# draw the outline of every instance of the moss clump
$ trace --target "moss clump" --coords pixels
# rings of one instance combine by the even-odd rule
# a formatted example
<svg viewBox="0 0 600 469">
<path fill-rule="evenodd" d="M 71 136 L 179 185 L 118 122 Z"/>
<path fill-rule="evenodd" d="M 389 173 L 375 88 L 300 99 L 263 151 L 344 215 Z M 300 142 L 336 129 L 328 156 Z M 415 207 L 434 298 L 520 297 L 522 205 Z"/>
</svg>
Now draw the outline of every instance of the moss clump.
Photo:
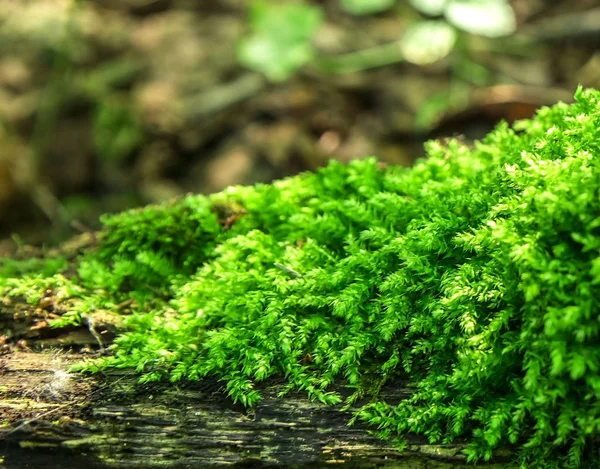
<svg viewBox="0 0 600 469">
<path fill-rule="evenodd" d="M 541 109 L 534 119 L 520 122 L 512 129 L 503 124 L 471 149 L 456 141 L 428 143 L 428 156 L 413 168 L 381 167 L 372 158 L 345 166 L 332 162 L 326 169 L 266 185 L 232 188 L 210 197 L 192 196 L 169 204 L 107 217 L 99 248 L 80 256 L 77 275 L 0 280 L 9 294 L 33 294 L 33 289 L 57 282 L 67 296 L 80 298 L 69 320 L 77 320 L 77 308 L 111 307 L 127 299 L 135 299 L 134 313 L 127 320 L 129 331 L 117 338 L 112 356 L 84 365 L 88 371 L 108 367 L 136 367 L 144 381 L 194 379 L 213 374 L 224 380 L 231 398 L 249 406 L 261 398 L 253 384 L 273 375 L 285 375 L 291 389 L 300 389 L 328 404 L 342 399 L 327 388 L 336 379 L 355 389 L 352 399 L 367 395 L 374 397 L 355 416 L 377 427 L 384 438 L 410 431 L 426 435 L 431 442 L 450 442 L 459 436 L 469 439 L 468 460 L 489 459 L 497 446 L 513 446 L 523 467 L 594 467 L 600 431 L 600 230 L 600 92 L 579 89 L 574 104 Z M 400 377 L 415 385 L 414 395 L 396 406 L 376 398 L 383 383 Z"/>
</svg>

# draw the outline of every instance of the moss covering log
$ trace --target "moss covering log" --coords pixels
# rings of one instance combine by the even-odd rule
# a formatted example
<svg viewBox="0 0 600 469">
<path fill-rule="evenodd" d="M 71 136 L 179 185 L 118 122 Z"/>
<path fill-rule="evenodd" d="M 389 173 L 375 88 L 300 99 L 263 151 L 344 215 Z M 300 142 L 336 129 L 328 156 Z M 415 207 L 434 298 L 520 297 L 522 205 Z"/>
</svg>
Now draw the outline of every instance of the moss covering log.
<svg viewBox="0 0 600 469">
<path fill-rule="evenodd" d="M 468 462 L 490 461 L 499 450 L 510 450 L 521 467 L 598 468 L 600 424 L 600 305 L 597 293 L 600 275 L 600 92 L 578 89 L 575 105 L 558 104 L 513 127 L 502 125 L 472 147 L 455 140 L 428 143 L 428 157 L 409 169 L 380 165 L 372 158 L 344 165 L 335 162 L 313 174 L 304 174 L 268 185 L 231 188 L 212 196 L 190 196 L 170 203 L 105 217 L 97 242 L 64 266 L 49 258 L 39 266 L 7 262 L 0 277 L 7 298 L 21 298 L 42 308 L 52 302 L 50 324 L 58 328 L 84 324 L 102 342 L 101 317 L 119 312 L 123 322 L 109 355 L 77 365 L 84 372 L 136 371 L 141 383 L 168 382 L 172 385 L 217 378 L 233 402 L 253 410 L 267 397 L 260 384 L 279 377 L 285 384 L 279 393 L 283 404 L 295 390 L 322 404 L 351 410 L 352 420 L 376 429 L 379 436 L 400 449 L 408 445 L 407 435 L 418 434 L 434 445 L 466 441 L 464 454 Z M 401 380 L 412 393 L 401 400 L 386 399 L 384 390 Z"/>
</svg>

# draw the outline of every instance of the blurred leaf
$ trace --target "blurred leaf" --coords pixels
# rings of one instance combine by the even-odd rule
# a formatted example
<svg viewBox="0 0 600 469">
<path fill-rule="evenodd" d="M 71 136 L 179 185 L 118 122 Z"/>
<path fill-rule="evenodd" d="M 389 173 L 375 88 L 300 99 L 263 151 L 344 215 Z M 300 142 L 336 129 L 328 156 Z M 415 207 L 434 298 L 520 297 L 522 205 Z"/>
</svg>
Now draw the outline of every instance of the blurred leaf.
<svg viewBox="0 0 600 469">
<path fill-rule="evenodd" d="M 469 33 L 490 37 L 498 37 L 512 34 L 516 28 L 516 18 L 513 10 L 506 0 L 451 0 L 446 8 L 445 15 L 448 21 L 458 28 Z"/>
<path fill-rule="evenodd" d="M 142 131 L 139 123 L 132 114 L 128 108 L 119 104 L 111 103 L 107 100 L 97 106 L 93 123 L 93 131 L 94 145 L 97 153 L 100 159 L 106 161 L 119 161 L 129 156 L 139 143 L 142 137 Z"/>
<path fill-rule="evenodd" d="M 77 73 L 74 77 L 79 87 L 83 89 L 92 96 L 100 100 L 105 98 L 105 94 L 109 92 L 114 88 L 127 86 L 132 83 L 140 69 L 140 65 L 131 61 L 130 59 L 121 59 L 117 60 L 111 60 L 105 63 L 100 63 L 88 72 L 84 71 Z"/>
<path fill-rule="evenodd" d="M 272 4 L 262 1 L 257 1 L 252 4 L 250 14 L 250 20 L 253 31 L 253 35 L 241 41 L 238 48 L 238 60 L 247 67 L 265 74 L 270 80 L 281 81 L 286 79 L 314 57 L 314 50 L 311 43 L 313 37 L 322 20 L 322 13 L 320 8 L 300 3 L 286 4 Z"/>
<path fill-rule="evenodd" d="M 442 15 L 447 4 L 447 0 L 409 0 L 409 2 L 414 8 L 427 15 L 436 16 Z"/>
<path fill-rule="evenodd" d="M 354 15 L 366 15 L 378 13 L 390 9 L 396 2 L 396 0 L 340 0 L 340 4 L 344 10 Z"/>
<path fill-rule="evenodd" d="M 460 78 L 465 81 L 473 84 L 478 87 L 490 85 L 494 83 L 494 76 L 492 71 L 480 64 L 473 61 L 466 54 L 461 54 L 452 64 L 452 69 L 455 76 Z"/>
<path fill-rule="evenodd" d="M 452 50 L 456 41 L 456 33 L 454 29 L 444 21 L 430 20 L 432 21 L 422 21 L 414 24 L 409 27 L 400 42 L 400 46 L 401 52 L 407 61 L 420 65 L 424 65 L 433 63 L 447 56 Z"/>
<path fill-rule="evenodd" d="M 441 92 L 443 93 L 438 93 L 426 99 L 419 107 L 415 116 L 415 126 L 418 131 L 426 131 L 432 129 L 444 115 L 448 109 L 450 104 L 450 92 Z"/>
<path fill-rule="evenodd" d="M 99 208 L 97 203 L 95 203 L 94 198 L 86 195 L 72 195 L 61 198 L 61 202 L 66 210 L 68 211 L 71 217 L 76 219 L 79 221 L 85 220 L 86 224 L 91 218 L 93 220 L 100 215 L 98 213 Z"/>
</svg>

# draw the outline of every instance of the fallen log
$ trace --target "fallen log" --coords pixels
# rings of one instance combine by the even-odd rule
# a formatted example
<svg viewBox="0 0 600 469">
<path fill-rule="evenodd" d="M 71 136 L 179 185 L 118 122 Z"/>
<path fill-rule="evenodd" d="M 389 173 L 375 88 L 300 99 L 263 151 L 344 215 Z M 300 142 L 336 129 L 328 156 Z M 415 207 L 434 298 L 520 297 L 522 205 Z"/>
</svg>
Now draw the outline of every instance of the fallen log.
<svg viewBox="0 0 600 469">
<path fill-rule="evenodd" d="M 59 337 L 38 340 L 38 344 L 51 343 L 53 347 L 39 346 L 31 338 L 25 350 L 15 347 L 0 359 L 0 467 L 14 469 L 86 468 L 90 469 L 145 468 L 180 468 L 229 466 L 244 467 L 323 467 L 328 466 L 361 468 L 392 467 L 396 469 L 467 468 L 461 444 L 431 445 L 421 437 L 410 437 L 406 451 L 401 451 L 391 443 L 379 440 L 360 424 L 347 426 L 351 413 L 307 399 L 303 393 L 291 393 L 282 398 L 276 397 L 285 385 L 284 380 L 271 380 L 260 389 L 264 397 L 253 409 L 235 405 L 226 395 L 222 383 L 211 379 L 198 382 L 138 384 L 138 376 L 127 370 L 91 377 L 69 371 L 69 365 L 86 358 L 86 354 L 65 351 L 55 345 L 66 342 L 71 349 L 77 344 L 82 348 L 94 342 L 94 337 L 83 328 Z M 411 392 L 401 382 L 383 390 L 387 401 L 400 400 Z M 490 468 L 500 467 L 508 455 L 499 453 L 495 463 L 483 466 Z"/>
</svg>

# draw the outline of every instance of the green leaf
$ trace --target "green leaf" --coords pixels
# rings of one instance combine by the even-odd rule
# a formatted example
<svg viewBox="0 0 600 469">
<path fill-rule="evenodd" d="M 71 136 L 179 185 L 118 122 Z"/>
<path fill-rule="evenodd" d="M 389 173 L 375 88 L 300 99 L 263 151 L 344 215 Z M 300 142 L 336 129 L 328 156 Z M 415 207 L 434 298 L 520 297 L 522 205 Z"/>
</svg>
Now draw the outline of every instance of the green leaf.
<svg viewBox="0 0 600 469">
<path fill-rule="evenodd" d="M 436 16 L 442 15 L 447 4 L 447 0 L 409 0 L 409 2 L 414 8 L 427 15 Z"/>
<path fill-rule="evenodd" d="M 360 16 L 361 15 L 366 15 L 378 13 L 390 9 L 396 2 L 396 0 L 340 0 L 340 4 L 344 10 L 354 15 Z"/>
<path fill-rule="evenodd" d="M 322 20 L 322 11 L 318 7 L 297 3 L 278 5 L 260 1 L 254 2 L 251 8 L 251 25 L 254 33 L 240 42 L 237 52 L 238 60 L 247 67 L 262 73 L 269 79 L 273 81 L 284 81 L 314 57 L 314 51 L 311 41 Z"/>
<path fill-rule="evenodd" d="M 448 21 L 459 29 L 469 33 L 493 38 L 510 35 L 516 30 L 516 20 L 514 12 L 512 8 L 506 0 L 450 0 L 445 11 L 445 15 Z"/>
<path fill-rule="evenodd" d="M 450 105 L 450 94 L 447 92 L 442 92 L 426 98 L 417 111 L 415 118 L 415 127 L 420 131 L 432 129 L 448 109 Z"/>
<path fill-rule="evenodd" d="M 400 49 L 403 56 L 407 61 L 420 65 L 425 65 L 433 63 L 445 57 L 453 50 L 456 40 L 456 34 L 454 28 L 442 21 L 432 21 L 417 22 L 409 27 L 400 42 Z"/>
<path fill-rule="evenodd" d="M 139 144 L 142 137 L 141 127 L 136 118 L 128 108 L 118 103 L 106 101 L 99 104 L 96 109 L 93 120 L 93 130 L 94 146 L 99 158 L 105 161 L 119 162 L 131 154 L 131 153 Z"/>
</svg>

